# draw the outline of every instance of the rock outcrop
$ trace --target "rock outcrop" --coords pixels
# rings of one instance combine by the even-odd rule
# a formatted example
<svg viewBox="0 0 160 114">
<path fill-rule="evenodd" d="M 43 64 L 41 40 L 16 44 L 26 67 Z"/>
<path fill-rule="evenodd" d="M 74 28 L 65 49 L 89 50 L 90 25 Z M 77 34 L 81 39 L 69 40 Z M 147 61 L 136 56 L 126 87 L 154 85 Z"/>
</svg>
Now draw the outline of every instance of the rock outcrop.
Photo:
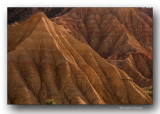
<svg viewBox="0 0 160 114">
<path fill-rule="evenodd" d="M 57 25 L 57 23 L 51 21 L 42 13 L 38 13 L 34 15 L 27 20 L 17 25 L 8 27 L 8 103 L 15 104 L 44 104 L 46 99 L 54 99 L 57 104 L 152 104 L 152 99 L 148 96 L 146 92 L 134 83 L 132 79 L 124 72 L 115 66 L 109 63 L 96 52 L 88 45 L 79 41 L 72 35 L 68 33 L 68 32 L 63 26 Z M 93 33 L 89 40 L 90 41 L 84 40 L 91 45 L 96 46 L 92 40 L 92 39 L 96 39 L 96 34 Z M 90 34 L 85 34 L 87 29 L 80 29 L 84 36 L 88 36 Z M 146 51 L 144 47 L 138 48 L 141 52 Z M 125 32 L 121 34 L 126 37 L 130 33 Z M 93 26 L 94 20 L 87 23 L 90 24 L 88 25 Z M 91 33 L 97 31 L 96 26 L 94 31 L 87 32 Z M 79 22 L 79 26 L 84 27 L 84 25 Z M 112 16 L 110 17 L 103 17 L 111 20 Z M 133 47 L 133 48 L 140 45 L 139 44 L 135 44 Z M 130 42 L 128 47 L 130 46 L 132 42 Z M 107 21 L 102 21 L 103 24 Z M 104 33 L 109 34 L 107 31 Z M 99 18 L 98 14 L 96 18 Z"/>
</svg>

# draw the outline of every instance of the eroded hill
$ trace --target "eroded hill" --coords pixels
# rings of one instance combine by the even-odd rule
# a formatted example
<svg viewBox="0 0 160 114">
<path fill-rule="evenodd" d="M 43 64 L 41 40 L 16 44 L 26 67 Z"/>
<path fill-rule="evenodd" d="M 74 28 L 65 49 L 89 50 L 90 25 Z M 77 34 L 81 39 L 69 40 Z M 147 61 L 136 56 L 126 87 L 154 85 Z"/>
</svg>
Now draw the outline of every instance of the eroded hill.
<svg viewBox="0 0 160 114">
<path fill-rule="evenodd" d="M 64 27 L 73 37 L 77 39 L 83 43 L 87 44 L 105 59 L 118 67 L 125 72 L 132 78 L 133 78 L 135 83 L 142 87 L 148 86 L 152 85 L 152 36 L 153 38 L 152 29 L 152 19 L 147 15 L 142 12 L 137 8 L 75 8 L 70 11 L 65 14 L 65 15 L 57 17 L 52 19 L 52 21 Z M 123 65 L 118 65 L 120 60 Z"/>
<path fill-rule="evenodd" d="M 148 96 L 146 92 L 134 83 L 132 79 L 124 72 L 115 66 L 109 63 L 96 52 L 88 45 L 77 40 L 77 38 L 70 34 L 68 32 L 63 26 L 57 25 L 57 23 L 51 21 L 42 13 L 38 13 L 27 20 L 18 25 L 8 27 L 8 103 L 15 104 L 44 104 L 46 99 L 54 99 L 57 104 L 152 104 L 152 99 Z M 144 47 L 143 47 L 138 50 L 142 51 L 146 51 Z M 135 46 L 139 46 L 139 44 L 135 44 Z M 94 38 L 94 35 L 91 37 Z M 83 27 L 83 25 L 79 24 Z"/>
</svg>

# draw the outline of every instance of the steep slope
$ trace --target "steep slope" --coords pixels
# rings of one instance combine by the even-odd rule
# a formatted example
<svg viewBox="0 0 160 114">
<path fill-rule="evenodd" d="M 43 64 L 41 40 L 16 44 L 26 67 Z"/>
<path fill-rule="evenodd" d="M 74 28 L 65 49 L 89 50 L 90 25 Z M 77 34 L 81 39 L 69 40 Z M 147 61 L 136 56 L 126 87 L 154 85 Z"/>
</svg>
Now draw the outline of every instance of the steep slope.
<svg viewBox="0 0 160 114">
<path fill-rule="evenodd" d="M 136 53 L 134 54 L 140 53 L 148 58 L 151 63 L 150 65 L 152 65 L 152 20 L 150 17 L 143 13 L 137 8 L 75 8 L 70 11 L 64 15 L 52 19 L 52 21 L 64 27 L 70 34 L 83 43 L 85 43 L 92 47 L 96 52 L 106 59 L 109 57 L 110 59 L 117 54 L 123 58 L 119 60 L 123 60 L 127 59 L 129 54 L 132 53 Z M 130 61 L 130 66 L 135 66 L 136 70 L 138 70 L 133 73 L 128 73 L 129 76 L 133 78 L 134 76 L 135 81 L 139 86 L 143 85 L 153 84 L 151 83 L 149 84 L 148 81 L 141 81 L 140 83 L 135 80 L 138 80 L 142 76 L 147 78 L 146 80 L 150 80 L 149 83 L 152 79 L 148 77 L 152 77 L 152 66 L 146 66 L 151 68 L 147 71 L 145 70 L 145 66 L 143 67 L 142 65 L 138 64 L 136 66 L 131 62 Z M 143 71 L 148 72 L 148 76 L 143 76 L 144 75 Z M 136 76 L 136 72 L 139 72 L 141 76 Z M 129 67 L 128 71 L 133 71 L 131 67 Z M 115 60 L 119 61 L 118 58 L 112 60 L 116 61 Z M 146 59 L 144 59 L 144 63 L 147 63 Z M 126 68 L 121 68 L 121 70 L 125 69 Z M 141 62 L 139 61 L 135 61 L 139 63 Z M 125 64 L 124 67 L 126 67 Z"/>
<path fill-rule="evenodd" d="M 55 99 L 56 104 L 152 104 L 152 100 L 147 94 L 147 93 L 134 83 L 132 79 L 125 73 L 116 67 L 110 64 L 86 44 L 82 43 L 76 39 L 65 30 L 62 26 L 58 26 L 56 23 L 52 22 L 42 13 L 38 13 L 19 25 L 9 27 L 8 34 L 8 99 L 8 103 L 15 104 L 44 104 L 46 99 Z"/>
<path fill-rule="evenodd" d="M 103 43 L 105 43 L 103 41 L 110 39 L 112 42 L 112 39 L 116 41 L 115 39 L 120 37 L 121 35 L 125 34 L 129 43 L 130 39 L 132 47 L 139 44 L 143 47 L 140 48 L 144 48 L 150 51 L 151 51 L 152 43 L 152 19 L 138 10 L 139 9 L 131 8 L 76 8 L 74 9 L 62 16 L 51 19 L 58 24 L 63 26 L 69 30 L 75 37 L 76 38 L 83 42 L 87 42 L 94 50 L 98 50 L 100 54 L 101 53 L 106 53 L 103 55 L 104 57 L 107 52 L 102 51 L 102 48 L 98 47 Z M 138 42 L 134 41 L 137 40 Z"/>
<path fill-rule="evenodd" d="M 141 53 L 130 53 L 124 57 L 123 53 L 117 53 L 115 54 L 114 54 L 106 59 L 108 62 L 116 66 L 122 70 L 130 76 L 134 81 L 135 82 L 141 87 L 145 87 L 153 85 L 152 84 L 152 59 L 150 58 L 148 58 L 148 56 Z"/>
</svg>

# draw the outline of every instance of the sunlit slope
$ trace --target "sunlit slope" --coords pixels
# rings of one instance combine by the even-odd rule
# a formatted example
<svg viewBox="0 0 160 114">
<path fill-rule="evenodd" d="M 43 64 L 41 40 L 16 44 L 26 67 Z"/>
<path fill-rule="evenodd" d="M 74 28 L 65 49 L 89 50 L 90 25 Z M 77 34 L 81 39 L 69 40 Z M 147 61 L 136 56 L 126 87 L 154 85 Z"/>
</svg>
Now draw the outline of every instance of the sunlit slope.
<svg viewBox="0 0 160 114">
<path fill-rule="evenodd" d="M 62 27 L 51 21 L 42 13 L 38 13 L 24 22 L 16 26 L 9 27 L 8 30 L 8 103 L 15 104 L 44 104 L 46 99 L 54 99 L 57 104 L 152 104 L 152 100 L 140 87 L 136 85 L 130 77 L 124 72 L 109 63 L 98 54 L 89 46 L 79 41 L 71 35 Z"/>
</svg>

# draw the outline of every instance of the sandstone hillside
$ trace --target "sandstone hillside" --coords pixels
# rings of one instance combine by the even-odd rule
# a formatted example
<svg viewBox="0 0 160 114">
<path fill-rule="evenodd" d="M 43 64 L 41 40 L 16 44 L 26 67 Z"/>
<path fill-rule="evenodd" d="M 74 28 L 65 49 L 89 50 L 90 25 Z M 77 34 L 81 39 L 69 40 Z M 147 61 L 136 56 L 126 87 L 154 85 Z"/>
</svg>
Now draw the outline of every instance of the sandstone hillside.
<svg viewBox="0 0 160 114">
<path fill-rule="evenodd" d="M 25 21 L 20 24 L 13 26 L 8 26 L 8 103 L 13 104 L 44 104 L 47 99 L 54 99 L 57 104 L 152 104 L 152 100 L 148 94 L 136 84 L 133 81 L 126 73 L 114 65 L 110 64 L 106 59 L 101 57 L 97 52 L 101 53 L 100 48 L 96 50 L 96 46 L 101 43 L 99 41 L 93 44 L 93 39 L 96 39 L 94 32 L 100 32 L 96 29 L 81 29 L 82 38 L 86 44 L 80 41 L 75 37 L 64 27 L 52 21 L 46 17 L 44 13 L 37 13 Z M 141 46 L 139 41 L 127 31 L 121 31 L 121 35 L 125 37 L 128 46 L 130 50 L 136 49 L 140 52 L 148 54 L 146 51 L 149 48 L 145 48 L 146 45 Z M 114 24 L 111 31 L 115 29 L 115 26 L 122 26 L 119 22 L 111 16 L 108 17 L 104 15 L 105 21 L 97 21 L 97 23 L 107 23 L 108 18 L 112 23 L 112 20 L 119 24 Z M 85 22 L 88 23 L 88 27 L 93 26 L 96 20 L 92 20 L 92 14 L 90 17 L 91 21 Z M 109 31 L 107 31 L 102 35 L 105 41 L 105 37 L 109 36 Z M 137 60 L 133 53 L 131 56 L 135 62 Z M 79 26 L 83 28 L 82 20 L 79 21 Z M 105 28 L 104 24 L 100 24 L 102 28 Z M 134 43 L 130 41 L 135 41 L 138 43 L 132 44 Z M 75 19 L 76 21 L 77 16 L 75 13 Z M 85 39 L 85 35 L 88 36 L 87 39 Z M 100 27 L 98 24 L 94 26 Z M 122 29 L 117 29 L 114 31 L 118 30 L 120 31 Z M 69 18 L 68 23 L 71 19 L 73 18 Z M 111 40 L 110 45 L 113 45 Z M 100 18 L 97 14 L 98 20 Z M 103 54 L 107 57 L 109 55 Z M 116 37 L 114 41 L 116 42 Z M 140 54 L 139 56 L 144 56 Z"/>
</svg>

